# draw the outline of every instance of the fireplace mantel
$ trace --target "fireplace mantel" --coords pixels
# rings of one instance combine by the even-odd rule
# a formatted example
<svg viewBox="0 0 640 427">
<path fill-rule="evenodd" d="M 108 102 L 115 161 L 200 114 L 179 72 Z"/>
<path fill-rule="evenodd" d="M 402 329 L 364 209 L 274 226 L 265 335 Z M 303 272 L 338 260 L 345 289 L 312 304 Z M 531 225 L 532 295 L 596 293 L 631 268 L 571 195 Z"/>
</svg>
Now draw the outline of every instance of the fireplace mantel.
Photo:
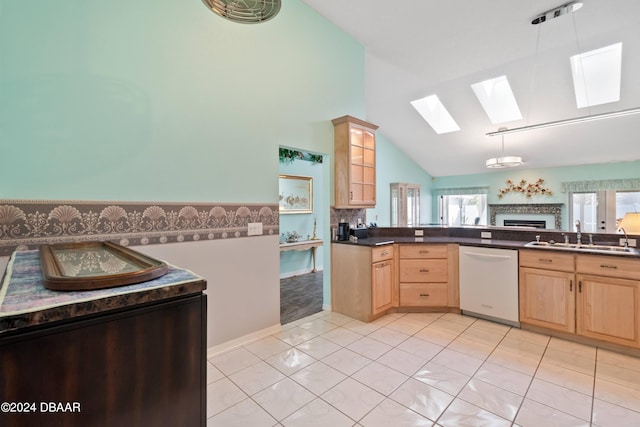
<svg viewBox="0 0 640 427">
<path fill-rule="evenodd" d="M 496 225 L 496 214 L 508 214 L 553 215 L 555 220 L 555 229 L 561 229 L 562 223 L 561 211 L 564 204 L 562 203 L 547 203 L 545 204 L 489 204 L 489 217 L 491 225 Z"/>
</svg>

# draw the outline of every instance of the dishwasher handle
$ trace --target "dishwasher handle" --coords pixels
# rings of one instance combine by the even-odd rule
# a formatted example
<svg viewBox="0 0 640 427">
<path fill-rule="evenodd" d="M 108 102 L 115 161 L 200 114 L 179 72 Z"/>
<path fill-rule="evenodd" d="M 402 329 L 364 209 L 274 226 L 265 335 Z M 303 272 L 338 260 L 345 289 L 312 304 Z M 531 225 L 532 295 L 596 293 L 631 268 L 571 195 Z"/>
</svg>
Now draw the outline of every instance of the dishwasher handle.
<svg viewBox="0 0 640 427">
<path fill-rule="evenodd" d="M 468 255 L 474 257 L 482 258 L 503 259 L 510 259 L 513 257 L 510 255 L 498 255 L 482 253 L 474 252 L 464 252 L 465 255 Z"/>
</svg>

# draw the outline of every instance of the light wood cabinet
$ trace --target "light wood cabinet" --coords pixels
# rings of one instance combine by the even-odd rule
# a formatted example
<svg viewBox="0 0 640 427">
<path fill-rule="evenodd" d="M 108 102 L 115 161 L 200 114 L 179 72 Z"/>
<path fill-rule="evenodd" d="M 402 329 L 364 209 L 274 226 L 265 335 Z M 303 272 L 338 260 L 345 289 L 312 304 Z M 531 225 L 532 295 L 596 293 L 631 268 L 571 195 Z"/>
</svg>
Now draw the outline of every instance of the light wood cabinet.
<svg viewBox="0 0 640 427">
<path fill-rule="evenodd" d="M 447 307 L 449 299 L 449 268 L 448 245 L 428 245 L 420 244 L 414 245 L 408 244 L 399 246 L 399 286 L 400 294 L 399 303 L 401 307 Z"/>
<path fill-rule="evenodd" d="M 601 256 L 578 255 L 576 259 L 576 278 L 578 287 L 576 313 L 577 333 L 584 336 L 623 345 L 640 347 L 640 260 Z"/>
<path fill-rule="evenodd" d="M 334 126 L 335 204 L 335 208 L 375 208 L 376 200 L 376 149 L 375 133 L 378 126 L 350 116 L 344 116 L 331 121 Z"/>
<path fill-rule="evenodd" d="M 365 322 L 369 322 L 395 306 L 397 291 L 395 278 L 394 245 L 387 245 L 376 247 L 371 247 L 343 244 L 332 244 L 331 251 L 331 303 L 333 311 L 340 313 Z"/>
<path fill-rule="evenodd" d="M 376 315 L 387 310 L 393 306 L 393 260 L 388 260 L 372 264 L 372 314 Z"/>
<path fill-rule="evenodd" d="M 575 333 L 575 296 L 574 291 L 575 273 L 575 256 L 571 254 L 565 254 L 535 250 L 521 250 L 519 254 L 519 296 L 520 322 L 555 330 L 571 333 Z"/>
<path fill-rule="evenodd" d="M 520 267 L 520 322 L 570 333 L 575 333 L 575 306 L 574 285 L 574 273 Z"/>
<path fill-rule="evenodd" d="M 617 257 L 575 254 L 544 253 L 533 250 L 520 250 L 520 322 L 553 330 L 570 333 L 589 338 L 620 345 L 640 348 L 640 260 Z"/>
<path fill-rule="evenodd" d="M 331 302 L 332 310 L 362 321 L 368 322 L 392 310 L 417 311 L 454 311 L 459 308 L 458 265 L 458 244 L 394 244 L 372 247 L 338 243 L 333 243 L 331 247 Z M 400 285 L 400 279 L 405 281 Z"/>
</svg>

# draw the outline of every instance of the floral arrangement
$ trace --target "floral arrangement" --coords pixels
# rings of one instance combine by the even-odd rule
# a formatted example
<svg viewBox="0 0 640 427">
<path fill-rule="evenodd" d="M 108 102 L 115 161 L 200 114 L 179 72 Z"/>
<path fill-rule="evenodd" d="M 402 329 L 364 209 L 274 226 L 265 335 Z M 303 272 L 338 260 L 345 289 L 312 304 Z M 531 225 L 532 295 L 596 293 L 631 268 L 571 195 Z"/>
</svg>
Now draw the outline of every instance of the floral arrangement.
<svg viewBox="0 0 640 427">
<path fill-rule="evenodd" d="M 291 231 L 293 232 L 282 233 L 284 242 L 289 243 L 297 242 L 302 236 L 298 233 L 295 231 Z"/>
<path fill-rule="evenodd" d="M 535 195 L 543 195 L 550 196 L 554 193 L 550 189 L 543 186 L 544 179 L 540 178 L 534 183 L 529 183 L 529 185 L 525 179 L 521 180 L 517 185 L 513 183 L 510 179 L 506 181 L 507 187 L 499 189 L 498 198 L 502 199 L 505 194 L 512 192 L 520 193 L 527 198 L 530 198 Z"/>
</svg>

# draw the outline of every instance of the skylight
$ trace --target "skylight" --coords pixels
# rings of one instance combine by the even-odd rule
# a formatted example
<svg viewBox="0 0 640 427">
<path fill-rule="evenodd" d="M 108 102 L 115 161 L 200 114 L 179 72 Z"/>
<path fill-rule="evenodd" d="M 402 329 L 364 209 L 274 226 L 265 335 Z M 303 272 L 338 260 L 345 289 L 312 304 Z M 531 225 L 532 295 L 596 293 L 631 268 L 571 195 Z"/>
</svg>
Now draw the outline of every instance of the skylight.
<svg viewBox="0 0 640 427">
<path fill-rule="evenodd" d="M 473 84 L 471 86 L 476 96 L 484 109 L 492 124 L 498 124 L 512 121 L 522 119 L 522 115 L 508 81 L 505 75 Z"/>
<path fill-rule="evenodd" d="M 458 125 L 436 95 L 431 95 L 417 100 L 411 101 L 412 105 L 434 130 L 438 134 L 448 133 L 460 130 Z"/>
<path fill-rule="evenodd" d="M 577 108 L 581 108 L 620 101 L 621 69 L 621 58 L 622 42 L 570 57 L 571 68 L 573 77 Z"/>
</svg>

